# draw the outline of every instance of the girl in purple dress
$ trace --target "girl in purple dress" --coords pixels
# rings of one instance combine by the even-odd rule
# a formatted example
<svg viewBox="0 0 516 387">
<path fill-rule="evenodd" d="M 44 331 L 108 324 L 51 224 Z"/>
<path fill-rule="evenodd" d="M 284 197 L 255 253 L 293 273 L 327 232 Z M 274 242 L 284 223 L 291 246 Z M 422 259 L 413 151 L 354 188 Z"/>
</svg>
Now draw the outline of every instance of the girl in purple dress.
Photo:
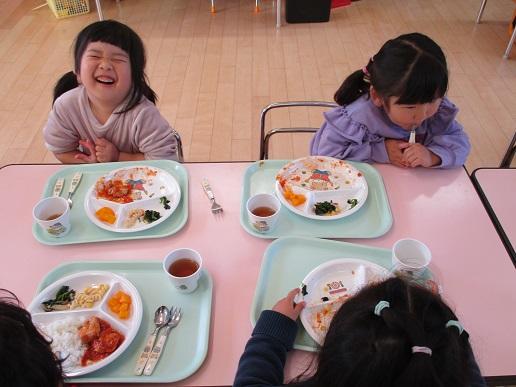
<svg viewBox="0 0 516 387">
<path fill-rule="evenodd" d="M 330 156 L 342 159 L 393 164 L 402 167 L 426 167 L 451 168 L 463 165 L 470 151 L 470 143 L 461 125 L 455 120 L 458 110 L 445 96 L 448 86 L 448 69 L 443 51 L 431 38 L 419 33 L 413 33 L 400 36 L 385 43 L 377 54 L 372 57 L 364 68 L 356 71 L 347 77 L 335 94 L 334 99 L 340 106 L 326 113 L 324 123 L 311 142 L 311 154 Z"/>
</svg>

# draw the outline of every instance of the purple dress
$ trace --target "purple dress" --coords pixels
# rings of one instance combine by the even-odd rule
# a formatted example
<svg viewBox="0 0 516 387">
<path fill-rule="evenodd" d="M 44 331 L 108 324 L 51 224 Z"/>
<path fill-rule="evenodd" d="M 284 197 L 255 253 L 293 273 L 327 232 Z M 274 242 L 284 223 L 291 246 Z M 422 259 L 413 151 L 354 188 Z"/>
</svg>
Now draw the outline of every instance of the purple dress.
<svg viewBox="0 0 516 387">
<path fill-rule="evenodd" d="M 311 155 L 321 155 L 350 160 L 370 162 L 390 163 L 383 139 L 398 139 L 408 141 L 410 132 L 400 127 L 392 122 L 382 108 L 379 108 L 365 95 L 348 105 L 340 106 L 325 113 L 325 121 L 311 141 L 310 150 Z M 435 168 L 452 168 L 462 166 L 465 162 L 471 147 L 468 137 L 461 126 L 455 119 L 458 111 L 457 107 L 444 97 L 437 111 L 432 117 L 424 121 L 416 130 L 416 140 L 441 158 L 442 162 Z"/>
</svg>

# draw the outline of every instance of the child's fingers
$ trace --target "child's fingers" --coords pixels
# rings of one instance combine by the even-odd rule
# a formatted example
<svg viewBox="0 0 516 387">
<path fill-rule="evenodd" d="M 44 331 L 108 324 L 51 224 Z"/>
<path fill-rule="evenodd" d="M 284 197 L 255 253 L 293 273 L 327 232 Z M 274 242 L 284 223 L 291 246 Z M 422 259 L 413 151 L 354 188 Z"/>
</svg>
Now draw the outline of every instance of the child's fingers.
<svg viewBox="0 0 516 387">
<path fill-rule="evenodd" d="M 408 148 L 413 144 L 411 144 L 407 142 L 400 142 L 398 145 L 399 149 L 404 149 Z"/>
<path fill-rule="evenodd" d="M 289 292 L 286 297 L 288 301 L 293 301 L 295 297 L 299 292 L 299 288 L 295 288 L 290 291 Z"/>
<path fill-rule="evenodd" d="M 87 148 L 90 152 L 90 154 L 93 154 L 94 152 L 94 144 L 92 143 L 88 140 L 80 140 L 79 143 L 83 148 Z"/>
<path fill-rule="evenodd" d="M 303 301 L 301 302 L 300 302 L 296 304 L 295 303 L 294 311 L 299 314 L 306 305 L 307 304 Z"/>
<path fill-rule="evenodd" d="M 80 160 L 87 163 L 91 162 L 91 158 L 88 156 L 82 153 L 79 153 L 74 156 L 75 159 Z"/>
</svg>

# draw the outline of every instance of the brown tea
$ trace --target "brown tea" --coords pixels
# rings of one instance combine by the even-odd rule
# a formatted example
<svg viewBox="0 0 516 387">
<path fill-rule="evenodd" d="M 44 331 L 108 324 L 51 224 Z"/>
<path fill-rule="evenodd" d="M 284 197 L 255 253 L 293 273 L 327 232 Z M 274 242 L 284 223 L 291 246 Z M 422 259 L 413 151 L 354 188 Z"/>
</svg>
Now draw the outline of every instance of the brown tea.
<svg viewBox="0 0 516 387">
<path fill-rule="evenodd" d="M 172 275 L 176 277 L 186 277 L 191 275 L 195 273 L 199 268 L 199 264 L 195 261 L 187 258 L 182 258 L 184 259 L 179 259 L 173 262 L 169 267 L 168 272 Z"/>
<path fill-rule="evenodd" d="M 268 217 L 272 215 L 276 212 L 275 210 L 269 207 L 263 206 L 261 206 L 256 208 L 251 211 L 255 216 L 264 217 Z"/>
<path fill-rule="evenodd" d="M 44 220 L 48 221 L 53 220 L 58 218 L 63 214 L 61 213 L 56 213 L 58 214 L 53 214 L 49 216 Z"/>
</svg>

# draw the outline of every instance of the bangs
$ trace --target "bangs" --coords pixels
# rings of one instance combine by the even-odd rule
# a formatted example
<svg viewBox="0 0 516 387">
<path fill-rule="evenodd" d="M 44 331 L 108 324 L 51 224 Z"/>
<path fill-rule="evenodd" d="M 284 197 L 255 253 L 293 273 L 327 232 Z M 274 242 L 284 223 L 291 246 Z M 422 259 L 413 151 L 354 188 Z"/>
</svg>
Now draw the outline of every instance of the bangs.
<svg viewBox="0 0 516 387">
<path fill-rule="evenodd" d="M 120 48 L 126 52 L 126 53 L 130 54 L 132 50 L 131 43 L 134 38 L 131 33 L 131 31 L 112 25 L 106 25 L 93 32 L 89 35 L 88 43 L 93 42 L 98 42 L 107 43 Z"/>
<path fill-rule="evenodd" d="M 407 77 L 404 85 L 401 85 L 401 93 L 398 97 L 397 104 L 414 104 L 429 103 L 438 98 L 442 98 L 446 93 L 448 85 L 448 75 L 446 67 L 434 59 L 426 55 L 421 55 L 416 61 L 412 67 L 410 73 Z"/>
</svg>

